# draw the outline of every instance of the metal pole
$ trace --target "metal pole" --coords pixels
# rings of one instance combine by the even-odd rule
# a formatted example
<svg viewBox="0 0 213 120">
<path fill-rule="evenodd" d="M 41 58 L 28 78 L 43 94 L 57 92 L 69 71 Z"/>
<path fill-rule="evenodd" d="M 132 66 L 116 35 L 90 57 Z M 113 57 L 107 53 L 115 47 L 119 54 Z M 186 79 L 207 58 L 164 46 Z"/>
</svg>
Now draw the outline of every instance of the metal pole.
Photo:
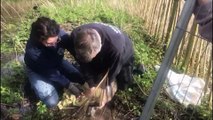
<svg viewBox="0 0 213 120">
<path fill-rule="evenodd" d="M 191 16 L 195 5 L 196 0 L 186 0 L 181 14 L 179 20 L 177 24 L 174 32 L 171 38 L 171 41 L 169 46 L 162 63 L 158 72 L 157 77 L 152 88 L 152 90 L 148 98 L 144 108 L 143 111 L 142 115 L 140 116 L 140 120 L 149 120 L 153 112 L 154 107 L 155 105 L 161 89 L 164 83 L 170 67 L 175 56 L 177 52 L 178 48 L 179 45 L 186 29 Z"/>
</svg>

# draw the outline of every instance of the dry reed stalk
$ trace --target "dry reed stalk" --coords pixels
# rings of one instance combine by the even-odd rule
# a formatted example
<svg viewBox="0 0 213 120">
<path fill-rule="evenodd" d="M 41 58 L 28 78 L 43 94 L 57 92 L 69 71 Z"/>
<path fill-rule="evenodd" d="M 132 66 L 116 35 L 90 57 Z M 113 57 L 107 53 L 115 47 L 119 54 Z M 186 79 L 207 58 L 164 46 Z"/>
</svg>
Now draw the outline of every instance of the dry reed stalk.
<svg viewBox="0 0 213 120">
<path fill-rule="evenodd" d="M 201 40 L 200 39 L 200 44 L 198 50 L 199 50 L 197 58 L 197 61 L 195 67 L 196 65 L 195 70 L 195 75 L 198 76 L 199 76 L 199 71 L 201 58 L 203 53 L 202 54 L 203 50 L 202 52 L 203 46 L 203 42 L 205 41 Z"/>
<path fill-rule="evenodd" d="M 157 42 L 156 40 L 157 44 L 159 39 L 160 41 L 159 34 L 162 32 L 160 31 L 163 17 L 164 9 L 165 11 L 165 5 L 164 7 L 165 0 L 161 0 L 159 4 L 160 6 L 158 15 L 157 19 L 157 23 L 154 34 L 156 36 L 157 40 Z"/>
<path fill-rule="evenodd" d="M 193 26 L 191 28 L 190 34 L 191 33 L 189 37 L 189 41 L 186 49 L 186 53 L 184 57 L 183 58 L 185 59 L 182 64 L 181 67 L 181 68 L 187 65 L 187 63 L 188 65 L 191 58 L 192 54 L 194 51 L 192 51 L 194 43 L 194 33 L 195 35 L 197 25 L 195 19 L 193 22 Z"/>
<path fill-rule="evenodd" d="M 169 40 L 171 39 L 169 39 L 171 35 L 173 23 L 174 23 L 175 16 L 177 12 L 178 4 L 178 0 L 174 0 L 173 5 L 172 3 L 172 8 L 169 21 L 166 34 L 165 41 L 162 43 L 165 43 L 167 46 L 169 44 Z"/>
<path fill-rule="evenodd" d="M 192 60 L 190 63 L 192 67 L 190 69 L 190 73 L 193 73 L 195 68 L 195 67 L 192 66 L 196 66 L 196 62 L 197 52 L 198 52 L 197 47 L 199 47 L 199 43 L 200 41 L 198 37 L 196 37 L 194 46 L 193 47 Z"/>
<path fill-rule="evenodd" d="M 166 12 L 164 22 L 164 26 L 162 32 L 163 30 L 161 37 L 161 43 L 163 43 L 165 35 L 164 37 L 164 34 L 166 30 L 167 24 L 168 24 L 167 20 L 169 16 L 169 13 L 171 8 L 172 2 L 174 0 L 170 0 L 166 3 L 169 3 L 165 6 L 169 6 L 166 8 L 166 10 L 165 14 Z"/>
<path fill-rule="evenodd" d="M 212 81 L 209 81 L 213 79 L 211 79 L 212 71 L 212 51 L 210 51 L 210 57 L 208 58 L 210 58 L 208 62 L 210 62 L 206 65 L 208 65 L 208 68 L 206 76 L 204 77 L 206 81 L 204 82 L 206 82 L 205 85 L 204 90 L 204 94 L 208 93 L 207 92 L 208 87 L 210 82 Z"/>
<path fill-rule="evenodd" d="M 83 101 L 80 105 L 81 105 L 80 109 L 84 108 L 82 107 L 87 108 L 90 102 L 93 98 L 94 95 L 95 97 L 95 95 L 98 89 L 101 85 L 106 79 L 108 75 L 109 69 L 101 80 L 100 83 L 96 86 L 94 91 L 91 96 L 92 96 L 92 97 L 85 97 Z"/>
<path fill-rule="evenodd" d="M 151 20 L 150 18 L 151 23 L 149 27 L 148 28 L 150 34 L 153 35 L 152 30 L 154 26 L 155 26 L 154 21 L 156 14 L 155 14 L 157 10 L 158 1 L 155 1 L 153 10 L 151 16 Z"/>
<path fill-rule="evenodd" d="M 5 13 L 11 18 L 13 17 L 11 15 L 6 8 L 1 4 L 1 9 L 3 9 L 3 11 L 1 10 L 2 13 L 6 12 Z"/>
</svg>

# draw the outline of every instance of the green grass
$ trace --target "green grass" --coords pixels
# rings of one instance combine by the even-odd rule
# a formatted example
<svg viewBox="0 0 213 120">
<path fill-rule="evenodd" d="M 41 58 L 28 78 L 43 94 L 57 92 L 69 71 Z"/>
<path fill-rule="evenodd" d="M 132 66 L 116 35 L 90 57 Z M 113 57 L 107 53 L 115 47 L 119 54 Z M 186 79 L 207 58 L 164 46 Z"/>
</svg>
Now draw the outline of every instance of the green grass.
<svg viewBox="0 0 213 120">
<path fill-rule="evenodd" d="M 156 39 L 153 37 L 148 35 L 143 25 L 144 21 L 136 16 L 129 15 L 124 11 L 111 8 L 104 3 L 104 1 L 96 1 L 96 3 L 88 1 L 74 1 L 62 0 L 64 1 L 45 2 L 39 6 L 37 10 L 31 10 L 24 16 L 22 21 L 14 23 L 7 24 L 2 38 L 1 45 L 1 50 L 2 54 L 7 55 L 14 54 L 12 53 L 20 54 L 24 53 L 25 44 L 29 36 L 31 23 L 36 20 L 40 16 L 46 16 L 56 20 L 59 24 L 70 23 L 75 27 L 81 24 L 92 22 L 102 22 L 111 24 L 117 26 L 127 33 L 133 41 L 135 53 L 135 64 L 139 63 L 143 63 L 147 69 L 147 72 L 143 76 L 139 75 L 135 75 L 134 78 L 136 82 L 135 86 L 132 87 L 127 90 L 122 92 L 118 92 L 117 96 L 123 100 L 121 104 L 125 106 L 130 110 L 133 110 L 133 114 L 138 117 L 141 113 L 141 105 L 144 104 L 147 97 L 151 89 L 153 81 L 156 77 L 156 73 L 153 68 L 155 64 L 159 64 L 162 59 L 162 55 L 161 47 L 155 44 Z M 1 86 L 1 92 L 2 98 L 1 102 L 8 104 L 20 101 L 23 97 L 22 96 L 22 92 L 19 87 L 23 82 L 26 77 L 23 69 L 20 63 L 13 61 L 6 65 L 2 65 L 13 70 L 11 71 L 15 71 L 15 74 L 1 78 L 2 81 Z M 48 115 L 53 112 L 49 112 L 43 104 L 39 103 L 38 106 L 38 112 L 34 114 L 34 117 L 38 119 L 51 119 L 56 116 L 52 115 Z M 174 103 L 170 102 L 165 102 L 163 100 L 157 103 L 157 108 L 165 107 L 165 114 L 169 113 L 172 110 L 176 107 Z M 205 113 L 205 115 L 209 116 L 209 113 Z M 167 118 L 169 118 L 168 116 L 172 114 L 168 114 Z"/>
<path fill-rule="evenodd" d="M 16 95 L 13 96 L 12 94 L 15 93 L 13 94 L 18 94 L 20 91 L 20 86 L 19 86 L 25 79 L 26 78 L 24 73 L 24 69 L 22 65 L 20 64 L 21 63 L 15 60 L 13 60 L 9 62 L 8 63 L 1 67 L 1 74 L 2 72 L 1 79 L 1 91 L 2 89 L 1 93 L 3 93 L 0 95 L 4 96 L 4 94 L 9 97 L 12 96 L 10 97 L 15 97 Z M 3 100 L 6 98 L 4 97 L 2 98 L 5 98 L 1 100 Z M 17 96 L 21 96 L 20 94 Z M 11 102 L 7 102 L 5 103 L 9 103 Z M 21 97 L 17 98 L 20 99 L 20 98 Z"/>
</svg>

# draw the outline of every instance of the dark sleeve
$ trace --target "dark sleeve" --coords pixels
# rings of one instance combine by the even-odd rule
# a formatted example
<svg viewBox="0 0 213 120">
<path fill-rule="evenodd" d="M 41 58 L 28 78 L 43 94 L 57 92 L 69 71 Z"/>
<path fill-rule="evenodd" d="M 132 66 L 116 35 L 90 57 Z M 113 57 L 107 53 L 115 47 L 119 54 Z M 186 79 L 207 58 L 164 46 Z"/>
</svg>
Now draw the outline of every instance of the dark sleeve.
<svg viewBox="0 0 213 120">
<path fill-rule="evenodd" d="M 83 74 L 84 78 L 88 84 L 90 88 L 92 87 L 96 87 L 97 84 L 95 83 L 96 79 L 94 76 L 94 73 L 91 73 L 94 71 L 90 69 L 90 67 L 85 64 L 84 66 L 84 64 L 80 66 L 82 71 L 81 71 Z"/>
<path fill-rule="evenodd" d="M 114 79 L 115 81 L 116 77 L 120 72 L 122 67 L 121 54 L 118 52 L 114 51 L 114 53 L 113 51 L 109 57 L 110 62 L 109 65 L 109 80 L 110 84 Z"/>
<path fill-rule="evenodd" d="M 111 50 L 106 53 L 101 53 L 105 55 L 104 56 L 100 56 L 104 58 L 103 62 L 99 63 L 92 63 L 91 67 L 90 64 L 81 64 L 81 68 L 82 72 L 84 75 L 84 79 L 86 80 L 90 87 L 94 87 L 101 82 L 101 80 L 104 76 L 106 73 L 108 69 L 109 71 L 108 75 L 109 79 L 109 83 L 111 83 L 116 77 L 120 72 L 122 66 L 121 55 L 119 51 L 112 48 Z M 97 65 L 103 65 L 101 64 L 105 64 L 106 67 L 103 68 L 98 71 L 94 71 L 94 69 L 92 69 L 92 66 Z M 98 62 L 100 62 L 99 60 Z"/>
<path fill-rule="evenodd" d="M 75 34 L 73 31 L 70 36 L 68 34 L 68 37 L 64 37 L 67 39 L 62 40 L 61 45 L 62 43 L 63 48 L 67 49 L 71 55 L 75 56 L 74 45 L 73 40 L 75 36 Z"/>
<path fill-rule="evenodd" d="M 70 42 L 69 44 L 70 40 L 70 38 L 69 33 L 68 35 L 65 31 L 61 30 L 60 31 L 59 35 L 61 40 L 59 43 L 59 44 L 61 47 L 66 49 L 69 48 L 70 44 L 69 46 Z"/>
<path fill-rule="evenodd" d="M 53 66 L 47 58 L 44 58 L 41 53 L 37 53 L 32 49 L 28 49 L 25 54 L 25 63 L 26 63 L 28 67 L 37 73 L 47 78 L 52 81 L 54 81 L 60 84 L 65 87 L 69 84 L 69 80 L 58 71 L 57 66 Z"/>
<path fill-rule="evenodd" d="M 67 39 L 68 38 L 68 34 L 63 30 L 60 30 L 59 35 L 62 39 Z"/>
<path fill-rule="evenodd" d="M 207 4 L 200 5 L 197 3 L 196 3 L 194 11 L 194 13 L 196 20 L 199 25 L 199 32 L 201 36 L 210 42 L 212 42 L 212 0 L 209 0 Z"/>
</svg>

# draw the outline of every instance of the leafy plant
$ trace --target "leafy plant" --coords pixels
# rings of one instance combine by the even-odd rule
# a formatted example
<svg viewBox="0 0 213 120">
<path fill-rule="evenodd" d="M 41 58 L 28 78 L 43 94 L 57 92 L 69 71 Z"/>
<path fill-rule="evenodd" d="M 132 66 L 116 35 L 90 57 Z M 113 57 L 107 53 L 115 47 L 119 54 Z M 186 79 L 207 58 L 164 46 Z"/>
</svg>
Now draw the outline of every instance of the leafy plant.
<svg viewBox="0 0 213 120">
<path fill-rule="evenodd" d="M 45 104 L 44 105 L 41 101 L 37 103 L 37 106 L 38 114 L 43 114 L 47 112 L 47 108 Z"/>
</svg>

